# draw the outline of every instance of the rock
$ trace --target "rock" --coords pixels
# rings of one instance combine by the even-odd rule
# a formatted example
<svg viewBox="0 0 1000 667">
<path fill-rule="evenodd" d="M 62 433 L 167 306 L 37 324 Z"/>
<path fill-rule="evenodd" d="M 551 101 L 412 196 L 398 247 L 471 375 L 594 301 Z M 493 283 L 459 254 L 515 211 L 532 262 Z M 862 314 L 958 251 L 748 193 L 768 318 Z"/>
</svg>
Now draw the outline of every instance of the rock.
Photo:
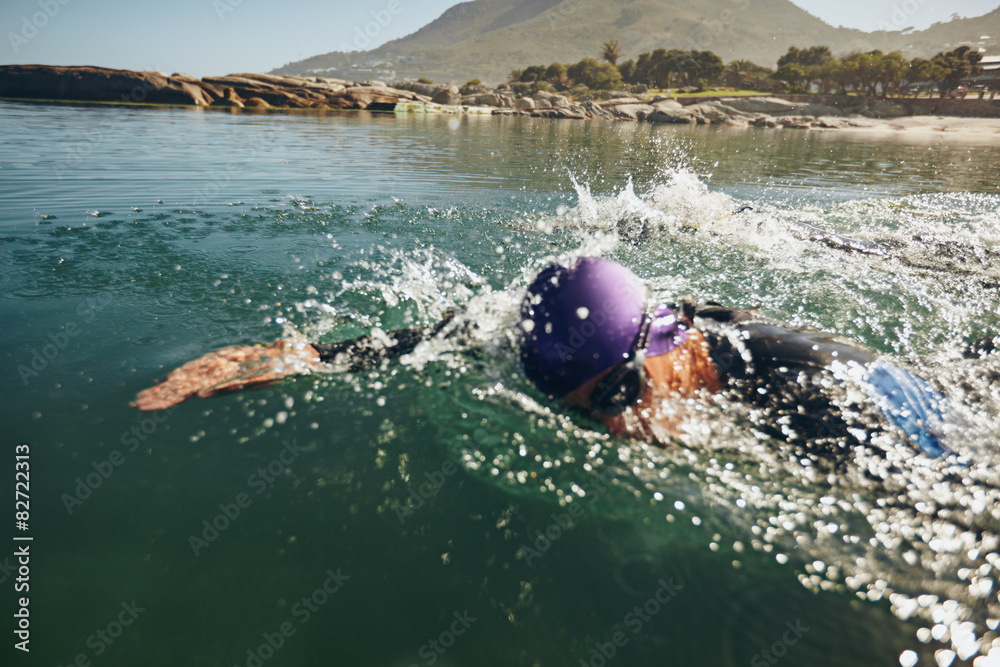
<svg viewBox="0 0 1000 667">
<path fill-rule="evenodd" d="M 565 108 L 570 106 L 570 101 L 568 97 L 560 95 L 552 95 L 549 99 L 549 106 L 556 108 Z"/>
<path fill-rule="evenodd" d="M 909 107 L 896 102 L 885 101 L 880 101 L 861 115 L 863 115 L 874 118 L 896 118 L 910 115 Z"/>
<path fill-rule="evenodd" d="M 847 126 L 845 121 L 841 120 L 839 117 L 825 116 L 819 116 L 813 123 L 813 127 L 824 129 L 839 129 Z"/>
<path fill-rule="evenodd" d="M 816 117 L 835 117 L 844 115 L 840 109 L 832 106 L 821 104 L 810 104 L 807 108 L 807 114 Z"/>
<path fill-rule="evenodd" d="M 449 86 L 439 90 L 431 99 L 432 103 L 437 104 L 455 106 L 461 104 L 462 98 L 457 87 L 455 86 Z"/>
<path fill-rule="evenodd" d="M 276 90 L 283 87 L 267 82 L 236 76 L 228 75 L 219 77 L 204 77 L 202 81 L 209 84 L 214 84 L 224 86 L 258 88 L 263 88 Z"/>
<path fill-rule="evenodd" d="M 526 110 L 534 109 L 536 106 L 535 102 L 532 98 L 528 97 L 523 97 L 516 100 L 515 104 L 515 108 L 520 109 L 528 109 Z"/>
<path fill-rule="evenodd" d="M 620 105 L 614 105 L 605 107 L 614 117 L 629 120 L 645 120 L 654 110 L 653 105 L 639 104 L 622 104 Z"/>
<path fill-rule="evenodd" d="M 682 107 L 678 109 L 662 108 L 658 108 L 657 105 L 653 105 L 654 110 L 646 116 L 646 120 L 650 122 L 663 123 L 688 124 L 692 124 L 697 122 L 697 118 L 686 109 Z"/>
<path fill-rule="evenodd" d="M 648 90 L 647 85 L 639 84 L 632 87 L 632 93 L 639 95 L 645 94 Z"/>
<path fill-rule="evenodd" d="M 750 125 L 760 128 L 776 128 L 778 125 L 777 121 L 773 118 L 765 116 L 759 116 L 750 122 Z"/>
<path fill-rule="evenodd" d="M 503 102 L 501 96 L 494 93 L 487 93 L 475 96 L 474 99 L 473 104 L 477 106 L 484 106 L 503 107 Z"/>
<path fill-rule="evenodd" d="M 684 111 L 692 115 L 699 124 L 721 124 L 730 119 L 730 115 L 724 107 L 715 103 L 701 103 L 684 107 Z"/>
<path fill-rule="evenodd" d="M 336 86 L 340 88 L 345 88 L 352 84 L 350 82 L 339 79 L 335 79 L 327 77 L 313 77 L 316 83 L 321 84 L 328 86 Z"/>
<path fill-rule="evenodd" d="M 799 106 L 785 100 L 770 97 L 766 98 L 754 97 L 741 98 L 739 97 L 731 97 L 729 98 L 723 98 L 719 101 L 731 108 L 747 113 L 763 113 L 775 115 L 789 115 L 795 113 L 795 109 Z"/>
<path fill-rule="evenodd" d="M 748 114 L 766 114 L 778 116 L 801 116 L 806 115 L 815 117 L 824 116 L 842 116 L 844 112 L 833 106 L 817 103 L 799 103 L 772 97 L 766 98 L 751 97 L 743 98 L 730 98 L 719 99 L 720 103 L 733 110 Z"/>
<path fill-rule="evenodd" d="M 472 96 L 489 92 L 489 90 L 486 86 L 480 85 L 465 85 L 460 89 L 460 93 L 464 96 Z"/>
<path fill-rule="evenodd" d="M 373 105 L 380 107 L 391 105 L 393 106 L 400 101 L 400 97 L 393 95 L 382 93 L 383 89 L 367 86 L 357 86 L 346 89 L 336 97 L 348 101 L 348 106 L 339 106 L 339 108 L 367 109 Z"/>
<path fill-rule="evenodd" d="M 393 88 L 400 90 L 404 90 L 420 94 L 421 95 L 432 98 L 440 92 L 442 86 L 433 84 L 429 84 L 418 82 L 406 82 L 393 84 Z"/>
<path fill-rule="evenodd" d="M 592 101 L 587 101 L 577 107 L 571 107 L 574 108 L 581 108 L 588 117 L 601 118 L 609 119 L 613 117 L 611 113 L 598 104 Z"/>
<path fill-rule="evenodd" d="M 220 106 L 244 108 L 243 100 L 238 95 L 233 88 L 230 87 L 225 89 L 223 96 L 212 102 L 212 106 Z"/>
<path fill-rule="evenodd" d="M 779 126 L 789 129 L 810 129 L 812 126 L 812 119 L 801 117 L 788 116 L 778 119 Z"/>
<path fill-rule="evenodd" d="M 654 98 L 651 104 L 656 111 L 671 112 L 684 109 L 684 106 L 674 99 L 659 96 Z"/>
<path fill-rule="evenodd" d="M 88 67 L 0 66 L 0 96 L 73 100 L 173 104 L 189 104 L 240 107 L 253 98 L 256 107 L 267 106 L 301 108 L 367 108 L 372 104 L 392 105 L 401 100 L 422 99 L 429 102 L 431 98 L 379 85 L 345 87 L 339 80 L 309 77 L 241 73 L 198 79 L 182 73 L 170 76 L 157 72 L 137 72 Z"/>
<path fill-rule="evenodd" d="M 173 103 L 188 104 L 192 103 L 197 106 L 210 105 L 214 97 L 201 86 L 192 83 L 181 81 L 176 84 L 182 94 L 181 100 Z M 166 97 L 174 97 L 171 93 L 165 93 L 162 88 L 154 98 L 159 99 Z M 3 74 L 0 74 L 1 79 Z"/>
<path fill-rule="evenodd" d="M 261 98 L 257 97 L 252 97 L 244 101 L 244 106 L 250 108 L 271 108 L 270 104 Z"/>
<path fill-rule="evenodd" d="M 177 104 L 207 106 L 213 101 L 213 97 L 195 83 L 181 79 L 175 79 L 156 72 L 138 72 L 96 67 L 66 67 L 35 65 L 0 65 L 0 97 L 36 99 L 95 101 L 137 103 Z"/>
<path fill-rule="evenodd" d="M 550 115 L 549 117 L 569 119 L 584 119 L 588 118 L 586 110 L 582 107 L 577 105 L 571 105 L 564 107 L 559 107 L 549 110 Z"/>
<path fill-rule="evenodd" d="M 250 73 L 236 73 L 230 74 L 225 78 L 230 78 L 230 77 L 253 82 L 258 82 L 268 84 L 277 87 L 306 87 L 319 85 L 317 79 L 291 75 L 274 75 Z"/>
<path fill-rule="evenodd" d="M 335 108 L 344 108 L 389 110 L 389 107 L 393 107 L 402 100 L 414 100 L 417 96 L 413 93 L 383 86 L 356 85 L 345 89 L 327 100 Z M 347 100 L 347 106 L 336 100 Z"/>
<path fill-rule="evenodd" d="M 635 97 L 629 96 L 625 96 L 623 97 L 615 98 L 602 103 L 600 105 L 606 108 L 610 108 L 611 106 L 627 104 L 636 104 L 640 102 L 640 99 Z"/>
</svg>

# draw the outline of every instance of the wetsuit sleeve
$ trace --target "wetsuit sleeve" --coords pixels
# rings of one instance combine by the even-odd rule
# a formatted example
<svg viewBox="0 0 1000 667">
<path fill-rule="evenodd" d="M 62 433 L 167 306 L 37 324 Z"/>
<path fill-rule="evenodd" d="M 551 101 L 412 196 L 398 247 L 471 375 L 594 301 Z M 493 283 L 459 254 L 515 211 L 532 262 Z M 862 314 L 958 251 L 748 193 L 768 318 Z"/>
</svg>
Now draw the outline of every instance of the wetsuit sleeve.
<svg viewBox="0 0 1000 667">
<path fill-rule="evenodd" d="M 870 400 L 871 407 L 881 418 L 900 429 L 927 455 L 935 457 L 948 451 L 943 442 L 943 426 L 950 408 L 947 399 L 924 379 L 905 369 L 882 359 L 861 346 L 826 332 L 796 328 L 766 320 L 749 311 L 710 304 L 703 306 L 685 306 L 692 311 L 695 324 L 705 334 L 713 361 L 735 390 L 750 404 L 771 406 L 798 428 L 829 434 L 836 431 L 829 417 L 840 412 L 836 399 L 838 389 L 832 384 L 843 384 L 848 379 L 830 371 L 838 362 L 855 371 L 850 375 Z"/>
<path fill-rule="evenodd" d="M 704 332 L 709 343 L 713 359 L 720 371 L 734 378 L 764 377 L 776 373 L 783 375 L 817 372 L 835 362 L 866 364 L 873 362 L 877 357 L 861 346 L 829 333 L 816 330 L 796 328 L 762 318 L 752 311 L 730 308 L 712 303 L 701 306 L 681 306 L 685 311 L 690 313 L 695 326 Z"/>
<path fill-rule="evenodd" d="M 314 343 L 313 347 L 319 352 L 321 362 L 347 365 L 347 370 L 354 372 L 374 367 L 384 359 L 395 359 L 411 352 L 422 342 L 440 334 L 454 321 L 457 313 L 452 309 L 447 311 L 444 318 L 439 322 L 431 326 L 410 328 L 392 332 L 387 335 L 390 341 L 389 345 L 370 336 L 364 336 L 351 340 L 332 343 Z M 455 333 L 459 329 L 455 327 L 448 335 Z"/>
</svg>

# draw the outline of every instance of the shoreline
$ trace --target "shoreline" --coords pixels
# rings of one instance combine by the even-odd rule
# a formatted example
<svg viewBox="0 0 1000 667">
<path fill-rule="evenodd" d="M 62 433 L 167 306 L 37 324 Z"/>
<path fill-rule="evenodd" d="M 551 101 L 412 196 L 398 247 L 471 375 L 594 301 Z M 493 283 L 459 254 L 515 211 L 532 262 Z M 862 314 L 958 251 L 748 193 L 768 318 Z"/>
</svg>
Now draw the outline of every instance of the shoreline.
<svg viewBox="0 0 1000 667">
<path fill-rule="evenodd" d="M 843 116 L 842 120 L 849 122 L 837 127 L 827 127 L 822 119 L 812 119 L 808 127 L 797 117 L 785 117 L 790 122 L 763 129 L 795 129 L 824 132 L 835 129 L 839 133 L 899 134 L 932 136 L 951 135 L 990 139 L 1000 134 L 1000 118 L 957 116 L 911 116 L 880 119 L 861 116 Z M 495 116 L 507 118 L 532 117 L 531 115 L 499 112 L 481 107 L 461 110 L 438 110 L 431 108 L 420 111 L 409 109 L 396 110 L 376 109 L 323 109 L 292 107 L 244 108 L 202 106 L 193 104 L 101 101 L 95 100 L 54 99 L 0 97 L 0 103 L 13 102 L 46 105 L 74 105 L 128 108 L 193 109 L 223 113 L 248 113 L 257 115 L 280 114 L 324 115 L 364 111 L 381 114 L 404 114 Z M 759 126 L 735 123 L 716 123 L 716 127 L 732 129 L 757 130 Z M 621 122 L 639 122 L 625 119 L 610 119 L 589 116 L 578 120 L 614 123 Z"/>
<path fill-rule="evenodd" d="M 974 99 L 906 98 L 879 99 L 836 95 L 721 95 L 668 97 L 663 95 L 641 98 L 625 92 L 605 93 L 600 100 L 589 94 L 574 100 L 563 95 L 540 91 L 518 93 L 505 85 L 492 90 L 481 86 L 458 87 L 417 82 L 386 84 L 379 81 L 353 82 L 315 77 L 279 76 L 248 73 L 198 79 L 183 74 L 86 67 L 0 65 L 0 100 L 46 104 L 92 104 L 110 106 L 188 107 L 256 113 L 361 110 L 398 113 L 515 116 L 540 118 L 691 125 L 708 125 L 742 128 L 901 132 L 938 135 L 974 133 L 991 137 L 1000 133 L 1000 100 Z"/>
</svg>

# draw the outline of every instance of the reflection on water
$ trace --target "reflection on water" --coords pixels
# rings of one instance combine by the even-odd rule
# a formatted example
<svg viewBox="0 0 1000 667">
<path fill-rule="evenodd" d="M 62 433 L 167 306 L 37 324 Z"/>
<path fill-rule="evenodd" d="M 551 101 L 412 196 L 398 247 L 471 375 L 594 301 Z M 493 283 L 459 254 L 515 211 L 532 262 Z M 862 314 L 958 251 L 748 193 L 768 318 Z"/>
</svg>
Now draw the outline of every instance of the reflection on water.
<svg viewBox="0 0 1000 667">
<path fill-rule="evenodd" d="M 267 665 L 369 664 L 598 664 L 613 647 L 620 664 L 746 664 L 782 654 L 789 664 L 883 664 L 972 660 L 996 651 L 997 597 L 997 356 L 968 352 L 997 332 L 998 156 L 974 138 L 759 131 L 468 117 L 456 126 L 434 116 L 361 114 L 229 114 L 179 109 L 103 109 L 4 103 L 0 108 L 0 170 L 0 310 L 9 438 L 32 443 L 38 546 L 33 594 L 43 659 L 66 665 L 80 655 L 107 664 L 250 664 L 271 650 Z M 589 421 L 541 402 L 518 370 L 511 330 L 526 281 L 553 257 L 595 252 L 627 263 L 669 301 L 690 294 L 846 335 L 920 372 L 963 408 L 952 457 L 929 462 L 883 431 L 835 462 L 754 427 L 768 417 L 722 401 L 693 408 L 689 429 L 667 451 L 609 437 Z M 365 372 L 301 377 L 264 390 L 182 405 L 156 422 L 126 407 L 136 392 L 178 365 L 219 346 L 273 339 L 293 329 L 327 342 L 436 320 L 454 306 L 472 326 L 466 338 L 434 341 L 397 362 Z M 883 256 L 850 253 L 790 232 L 800 223 L 893 248 Z M 145 611 L 101 653 L 90 639 L 132 601 Z M 618 237 L 622 221 L 642 226 L 638 243 Z M 330 572 L 347 576 L 335 593 L 321 594 Z"/>
</svg>

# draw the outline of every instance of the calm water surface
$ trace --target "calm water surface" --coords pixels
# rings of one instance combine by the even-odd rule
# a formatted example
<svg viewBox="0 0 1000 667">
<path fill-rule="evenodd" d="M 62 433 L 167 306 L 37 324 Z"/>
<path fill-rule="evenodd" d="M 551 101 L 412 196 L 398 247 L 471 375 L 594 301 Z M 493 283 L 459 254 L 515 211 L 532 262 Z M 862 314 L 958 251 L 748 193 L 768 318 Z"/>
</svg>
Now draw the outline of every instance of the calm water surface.
<svg viewBox="0 0 1000 667">
<path fill-rule="evenodd" d="M 96 665 L 761 665 L 957 664 L 1000 649 L 994 567 L 1000 567 L 997 359 L 966 359 L 965 347 L 999 331 L 1000 152 L 990 138 L 712 129 L 516 119 L 375 114 L 262 114 L 2 103 L 0 111 L 0 305 L 6 479 L 12 479 L 15 443 L 31 447 L 31 664 L 64 665 L 82 657 Z M 560 414 L 541 402 L 519 373 L 511 330 L 525 283 L 550 260 L 593 252 L 627 263 L 669 301 L 689 293 L 850 336 L 918 370 L 964 407 L 953 458 L 933 463 L 905 453 L 890 466 L 863 451 L 835 471 L 756 431 L 741 407 L 703 406 L 673 449 L 610 438 L 585 419 Z M 225 345 L 273 340 L 296 331 L 327 342 L 434 320 L 454 306 L 479 325 L 474 341 L 435 345 L 369 373 L 304 376 L 263 390 L 186 403 L 166 413 L 144 414 L 127 407 L 136 393 L 188 360 Z M 789 220 L 895 245 L 889 258 L 850 254 L 790 235 Z M 618 240 L 618 221 L 639 221 L 648 232 L 639 245 Z M 3 605 L 14 613 L 13 577 L 4 569 Z M 907 453 L 906 444 L 879 440 L 877 447 Z"/>
</svg>

